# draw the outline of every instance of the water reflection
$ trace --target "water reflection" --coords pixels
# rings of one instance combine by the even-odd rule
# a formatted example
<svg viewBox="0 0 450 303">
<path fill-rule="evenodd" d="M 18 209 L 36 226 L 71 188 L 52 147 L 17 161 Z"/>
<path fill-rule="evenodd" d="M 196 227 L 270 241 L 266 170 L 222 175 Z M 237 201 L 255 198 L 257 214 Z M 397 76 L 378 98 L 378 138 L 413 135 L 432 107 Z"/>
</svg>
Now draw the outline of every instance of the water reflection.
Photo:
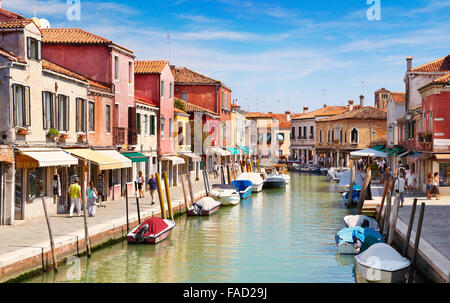
<svg viewBox="0 0 450 303">
<path fill-rule="evenodd" d="M 49 272 L 29 280 L 27 282 L 214 282 L 355 282 L 354 263 L 337 257 L 334 235 L 344 224 L 342 218 L 351 211 L 342 206 L 340 194 L 336 192 L 335 185 L 329 183 L 325 177 L 294 173 L 290 184 L 281 189 L 268 189 L 254 195 L 235 206 L 222 206 L 218 213 L 210 217 L 192 217 L 182 216 L 176 219 L 176 226 L 168 239 L 155 246 L 147 245 L 132 245 L 122 242 L 95 252 L 91 258 L 82 257 L 78 265 L 68 264 L 61 266 L 58 273 Z"/>
</svg>

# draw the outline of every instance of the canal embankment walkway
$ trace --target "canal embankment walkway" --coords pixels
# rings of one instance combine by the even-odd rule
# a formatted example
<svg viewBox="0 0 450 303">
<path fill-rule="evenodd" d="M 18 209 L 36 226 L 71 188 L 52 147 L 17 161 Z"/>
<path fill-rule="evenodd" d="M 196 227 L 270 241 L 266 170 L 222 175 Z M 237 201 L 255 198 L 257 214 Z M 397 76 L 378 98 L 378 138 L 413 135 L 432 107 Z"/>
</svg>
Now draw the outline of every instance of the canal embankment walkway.
<svg viewBox="0 0 450 303">
<path fill-rule="evenodd" d="M 450 197 L 440 197 L 439 201 L 434 198 L 427 200 L 426 195 L 422 193 L 406 194 L 403 207 L 399 208 L 398 219 L 394 239 L 394 247 L 401 251 L 405 242 L 413 201 L 417 197 L 417 202 L 416 213 L 408 250 L 408 259 L 412 257 L 414 246 L 415 236 L 421 203 L 425 202 L 425 210 L 417 259 L 417 265 L 420 272 L 429 279 L 436 282 L 449 282 L 450 272 Z M 366 201 L 365 204 L 372 205 L 377 205 L 376 210 L 378 214 L 384 188 L 382 184 L 372 184 L 371 188 L 373 200 Z M 385 207 L 382 212 L 382 217 L 384 217 Z"/>
<path fill-rule="evenodd" d="M 14 225 L 0 226 L 0 283 L 23 276 L 22 277 L 50 268 L 52 260 L 48 229 L 43 212 L 41 218 L 24 222 L 20 222 Z M 115 201 L 101 203 L 107 207 L 97 207 L 96 216 L 87 218 L 91 248 L 94 249 L 105 245 L 109 242 L 122 239 L 126 236 L 127 231 L 126 216 L 126 199 L 122 198 Z M 70 256 L 82 254 L 86 252 L 84 221 L 83 216 L 78 217 L 75 212 L 71 219 L 68 214 L 54 215 L 49 217 L 52 228 L 57 258 L 58 263 L 63 262 Z M 146 192 L 144 198 L 139 199 L 139 205 L 141 222 L 147 218 L 161 215 L 159 200 L 157 193 L 155 204 L 151 206 L 150 193 Z M 183 193 L 181 185 L 170 189 L 172 207 L 175 215 L 186 212 Z M 136 199 L 134 195 L 128 198 L 129 225 L 130 229 L 138 225 L 138 219 Z M 194 200 L 205 196 L 204 184 L 202 178 L 193 182 Z M 210 184 L 218 183 L 220 179 L 214 179 L 210 177 Z M 167 200 L 163 187 L 163 194 L 167 212 Z M 189 202 L 190 201 L 188 189 L 186 183 L 186 190 Z"/>
</svg>

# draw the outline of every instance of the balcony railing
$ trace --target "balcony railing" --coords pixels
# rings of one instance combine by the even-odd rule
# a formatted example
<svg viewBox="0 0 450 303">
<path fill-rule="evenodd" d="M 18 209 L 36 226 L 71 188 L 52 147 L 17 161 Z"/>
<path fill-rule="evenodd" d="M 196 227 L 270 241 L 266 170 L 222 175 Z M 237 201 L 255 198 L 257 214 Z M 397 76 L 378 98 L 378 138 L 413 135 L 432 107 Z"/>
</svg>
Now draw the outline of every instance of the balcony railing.
<svg viewBox="0 0 450 303">
<path fill-rule="evenodd" d="M 122 127 L 113 127 L 113 145 L 121 145 L 125 144 L 125 134 L 127 130 L 126 128 Z"/>
</svg>

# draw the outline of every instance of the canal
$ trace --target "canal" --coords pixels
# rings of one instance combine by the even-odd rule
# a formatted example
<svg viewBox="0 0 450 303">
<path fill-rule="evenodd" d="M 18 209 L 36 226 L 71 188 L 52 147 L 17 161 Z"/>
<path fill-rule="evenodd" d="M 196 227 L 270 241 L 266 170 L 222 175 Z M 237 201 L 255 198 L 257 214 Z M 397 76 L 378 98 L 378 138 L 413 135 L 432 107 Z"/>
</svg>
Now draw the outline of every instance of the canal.
<svg viewBox="0 0 450 303">
<path fill-rule="evenodd" d="M 125 241 L 106 247 L 94 252 L 92 257 L 70 258 L 66 264 L 60 266 L 58 274 L 51 271 L 24 281 L 26 282 L 187 282 L 355 282 L 353 256 L 344 258 L 336 256 L 335 233 L 344 226 L 343 217 L 352 212 L 345 207 L 340 195 L 336 190 L 336 185 L 330 182 L 323 176 L 291 173 L 292 182 L 283 189 L 266 189 L 254 195 L 235 206 L 222 206 L 218 213 L 210 217 L 188 217 L 184 215 L 176 219 L 176 226 L 168 239 L 155 246 L 149 245 L 128 245 Z"/>
</svg>

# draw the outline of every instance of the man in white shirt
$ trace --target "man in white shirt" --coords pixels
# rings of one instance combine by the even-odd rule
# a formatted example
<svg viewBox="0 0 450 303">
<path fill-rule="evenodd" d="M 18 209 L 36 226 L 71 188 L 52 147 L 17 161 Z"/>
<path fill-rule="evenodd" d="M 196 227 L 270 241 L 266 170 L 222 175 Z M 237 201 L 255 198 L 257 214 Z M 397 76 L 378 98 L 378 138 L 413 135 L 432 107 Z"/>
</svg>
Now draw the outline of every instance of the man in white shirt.
<svg viewBox="0 0 450 303">
<path fill-rule="evenodd" d="M 417 180 L 416 176 L 413 169 L 411 169 L 406 177 L 407 186 L 409 193 L 412 193 L 414 190 L 416 186 Z"/>
<path fill-rule="evenodd" d="M 404 178 L 404 173 L 402 169 L 400 169 L 400 172 L 398 177 L 394 185 L 394 187 L 396 194 L 399 194 L 400 206 L 401 207 L 403 207 L 404 199 L 404 194 L 406 183 L 405 179 Z"/>
</svg>

